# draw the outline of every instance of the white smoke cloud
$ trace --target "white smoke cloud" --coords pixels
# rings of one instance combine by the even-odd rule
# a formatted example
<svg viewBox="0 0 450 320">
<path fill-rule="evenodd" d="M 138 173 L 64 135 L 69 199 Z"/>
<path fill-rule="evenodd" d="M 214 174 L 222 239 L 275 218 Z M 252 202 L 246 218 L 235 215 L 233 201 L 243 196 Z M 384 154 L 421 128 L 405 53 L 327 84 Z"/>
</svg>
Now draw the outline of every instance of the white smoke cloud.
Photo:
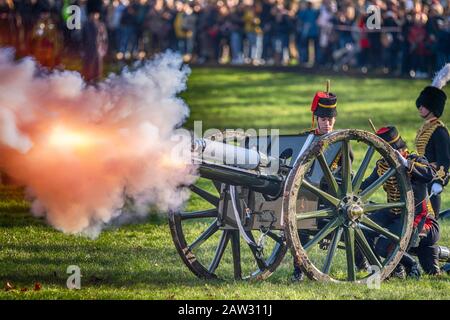
<svg viewBox="0 0 450 320">
<path fill-rule="evenodd" d="M 86 84 L 77 72 L 59 71 L 44 74 L 30 57 L 14 62 L 12 51 L 0 50 L 0 169 L 18 183 L 27 187 L 32 197 L 32 212 L 39 216 L 45 216 L 49 223 L 58 229 L 68 233 L 83 233 L 95 238 L 104 225 L 115 219 L 126 220 L 127 210 L 123 210 L 126 199 L 133 198 L 133 211 L 139 215 L 145 215 L 152 206 L 161 211 L 176 210 L 187 200 L 189 193 L 183 186 L 191 184 L 195 179 L 192 166 L 188 165 L 189 152 L 175 154 L 174 149 L 189 150 L 189 132 L 179 128 L 189 115 L 188 106 L 176 95 L 186 89 L 186 83 L 190 70 L 182 64 L 182 57 L 172 53 L 166 53 L 134 70 L 124 70 L 120 75 L 112 75 L 94 87 Z"/>
</svg>

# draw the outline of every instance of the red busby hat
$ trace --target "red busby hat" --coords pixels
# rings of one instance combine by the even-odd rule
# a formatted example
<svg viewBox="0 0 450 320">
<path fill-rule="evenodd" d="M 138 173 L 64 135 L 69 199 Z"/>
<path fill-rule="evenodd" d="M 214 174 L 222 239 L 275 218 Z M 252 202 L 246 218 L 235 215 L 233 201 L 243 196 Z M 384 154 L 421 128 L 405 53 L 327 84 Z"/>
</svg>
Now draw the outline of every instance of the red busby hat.
<svg viewBox="0 0 450 320">
<path fill-rule="evenodd" d="M 312 117 L 312 125 L 314 128 L 314 116 L 323 117 L 337 117 L 337 108 L 336 110 L 337 102 L 337 96 L 330 92 L 324 92 L 320 91 L 316 93 L 311 106 L 311 110 L 313 114 Z"/>
<path fill-rule="evenodd" d="M 398 150 L 406 148 L 407 146 L 403 139 L 401 137 L 396 127 L 392 126 L 389 126 L 381 128 L 376 132 L 377 137 L 378 136 L 390 144 L 394 149 Z"/>
</svg>

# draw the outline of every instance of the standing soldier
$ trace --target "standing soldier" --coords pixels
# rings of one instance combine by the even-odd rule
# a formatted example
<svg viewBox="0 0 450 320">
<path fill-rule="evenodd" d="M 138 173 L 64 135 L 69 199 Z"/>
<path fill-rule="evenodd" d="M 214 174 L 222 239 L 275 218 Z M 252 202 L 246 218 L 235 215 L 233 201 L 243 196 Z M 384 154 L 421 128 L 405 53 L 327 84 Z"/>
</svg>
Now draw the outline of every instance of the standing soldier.
<svg viewBox="0 0 450 320">
<path fill-rule="evenodd" d="M 327 92 L 320 91 L 316 93 L 311 106 L 312 118 L 312 128 L 304 133 L 313 134 L 317 136 L 323 135 L 333 131 L 334 126 L 337 114 L 337 96 L 329 91 L 329 80 L 327 83 Z M 292 281 L 303 281 L 304 275 L 299 266 L 294 263 L 294 272 L 292 277 Z M 301 243 L 306 243 L 310 237 L 299 232 Z M 337 163 L 338 159 L 333 162 Z"/>
<path fill-rule="evenodd" d="M 431 86 L 425 87 L 416 100 L 416 105 L 420 115 L 425 120 L 422 126 L 418 131 L 415 142 L 417 151 L 420 156 L 425 156 L 435 169 L 436 173 L 432 181 L 428 186 L 428 190 L 431 196 L 430 203 L 437 219 L 440 211 L 440 195 L 448 181 L 448 172 L 450 164 L 450 140 L 448 130 L 443 122 L 439 119 L 443 113 L 446 101 L 446 94 L 442 89 L 450 79 L 450 64 L 447 64 L 435 77 Z"/>
</svg>

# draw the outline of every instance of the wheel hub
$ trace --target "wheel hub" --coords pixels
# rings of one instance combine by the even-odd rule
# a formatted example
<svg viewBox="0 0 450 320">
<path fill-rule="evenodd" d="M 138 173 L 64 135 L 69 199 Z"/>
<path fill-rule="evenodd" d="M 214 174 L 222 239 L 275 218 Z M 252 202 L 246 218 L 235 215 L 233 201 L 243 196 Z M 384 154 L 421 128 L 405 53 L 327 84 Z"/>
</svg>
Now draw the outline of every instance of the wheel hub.
<svg viewBox="0 0 450 320">
<path fill-rule="evenodd" d="M 351 195 L 353 196 L 348 196 L 343 199 L 340 206 L 340 210 L 339 211 L 344 215 L 346 219 L 351 221 L 355 221 L 359 219 L 363 216 L 364 212 L 364 210 L 361 204 L 361 200 L 359 197 L 355 196 Z"/>
<path fill-rule="evenodd" d="M 363 209 L 360 205 L 356 204 L 351 204 L 347 209 L 347 215 L 350 220 L 354 221 L 360 218 L 364 214 L 364 210 Z"/>
</svg>

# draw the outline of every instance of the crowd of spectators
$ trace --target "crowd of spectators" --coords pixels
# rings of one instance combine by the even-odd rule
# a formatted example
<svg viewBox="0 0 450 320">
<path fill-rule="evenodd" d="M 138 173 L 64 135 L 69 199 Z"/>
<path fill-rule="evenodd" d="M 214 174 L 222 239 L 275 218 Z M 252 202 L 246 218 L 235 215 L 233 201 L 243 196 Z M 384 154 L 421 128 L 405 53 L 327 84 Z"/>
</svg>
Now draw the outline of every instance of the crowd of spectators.
<svg viewBox="0 0 450 320">
<path fill-rule="evenodd" d="M 107 58 L 113 61 L 123 61 L 146 58 L 167 49 L 181 52 L 187 61 L 198 64 L 269 65 L 290 65 L 297 64 L 309 67 L 343 70 L 356 69 L 365 72 L 376 70 L 397 75 L 409 75 L 420 78 L 428 76 L 450 60 L 450 0 L 326 0 L 320 1 L 284 0 L 103 0 L 99 19 L 105 27 L 108 40 Z M 85 10 L 87 0 L 0 0 L 0 45 L 14 45 L 19 52 L 45 56 L 41 59 L 58 59 L 60 55 L 81 51 L 86 45 L 83 30 L 70 30 L 66 27 L 69 16 L 65 8 L 74 4 L 81 8 L 82 29 L 86 27 L 89 17 Z M 379 8 L 379 12 L 371 10 L 372 5 Z M 381 24 L 377 26 L 379 16 Z M 53 50 L 53 57 L 48 51 Z"/>
</svg>

